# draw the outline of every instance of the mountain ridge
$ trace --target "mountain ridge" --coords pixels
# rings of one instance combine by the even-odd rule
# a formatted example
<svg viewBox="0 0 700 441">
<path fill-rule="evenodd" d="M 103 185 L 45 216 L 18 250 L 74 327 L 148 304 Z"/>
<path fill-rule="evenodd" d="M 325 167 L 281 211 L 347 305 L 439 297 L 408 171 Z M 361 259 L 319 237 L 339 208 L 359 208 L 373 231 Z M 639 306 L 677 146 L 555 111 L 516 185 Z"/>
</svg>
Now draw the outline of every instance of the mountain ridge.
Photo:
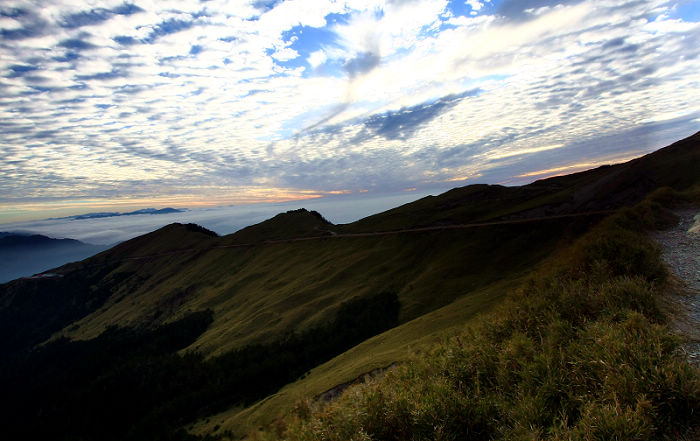
<svg viewBox="0 0 700 441">
<path fill-rule="evenodd" d="M 0 248 L 32 247 L 41 246 L 57 246 L 55 247 L 77 245 L 81 244 L 86 245 L 85 243 L 74 239 L 67 238 L 59 239 L 51 238 L 47 236 L 36 234 L 29 235 L 19 234 L 8 234 L 0 238 Z"/>
<path fill-rule="evenodd" d="M 441 224 L 482 222 L 616 209 L 622 206 L 630 206 L 642 200 L 647 193 L 659 187 L 683 188 L 691 184 L 700 164 L 696 147 L 700 141 L 700 131 L 691 136 L 651 153 L 624 163 L 603 166 L 569 175 L 541 179 L 527 185 L 511 187 L 485 184 L 475 184 L 450 190 L 438 196 L 431 196 L 367 217 L 345 227 L 345 231 L 378 230 L 412 228 Z M 400 223 L 396 221 L 396 217 L 402 218 Z"/>
<path fill-rule="evenodd" d="M 209 275 L 223 261 L 231 261 L 235 268 L 247 268 L 250 273 L 240 281 L 245 287 L 261 273 L 240 260 L 268 254 L 260 264 L 262 268 L 269 266 L 268 259 L 277 259 L 286 252 L 291 260 L 294 247 L 316 256 L 321 249 L 334 256 L 345 248 L 344 253 L 359 256 L 349 241 L 376 243 L 386 242 L 403 249 L 407 243 L 398 244 L 397 239 L 383 236 L 352 236 L 364 233 L 378 233 L 436 227 L 435 231 L 422 231 L 423 235 L 474 237 L 483 232 L 455 231 L 440 228 L 472 223 L 484 224 L 485 238 L 497 231 L 503 231 L 503 237 L 510 237 L 506 231 L 527 231 L 527 227 L 516 222 L 529 219 L 556 224 L 554 231 L 566 238 L 566 228 L 581 228 L 606 214 L 589 209 L 610 209 L 637 202 L 640 196 L 629 200 L 606 196 L 599 198 L 601 182 L 608 183 L 616 178 L 613 188 L 633 189 L 636 195 L 650 190 L 649 181 L 656 186 L 671 185 L 684 185 L 688 182 L 678 170 L 700 169 L 697 148 L 700 132 L 666 148 L 626 163 L 599 168 L 566 176 L 547 178 L 522 187 L 507 187 L 478 184 L 451 190 L 439 196 L 432 196 L 344 225 L 332 225 L 319 214 L 303 209 L 286 212 L 227 236 L 220 237 L 189 230 L 181 224 L 172 224 L 150 233 L 125 242 L 86 261 L 57 269 L 59 273 L 97 264 L 121 264 L 128 274 L 142 274 L 149 268 L 158 268 L 157 259 L 172 261 L 180 270 L 162 272 L 165 267 L 155 270 L 158 275 L 147 273 L 143 275 L 146 279 L 171 280 L 178 288 L 168 290 L 152 285 L 161 294 L 143 297 L 142 311 L 134 314 L 125 310 L 112 318 L 132 316 L 142 318 L 126 322 L 133 323 L 156 316 L 162 321 L 176 312 L 172 305 L 196 307 L 199 303 L 187 292 L 206 291 L 215 297 L 223 282 L 207 282 L 208 278 L 191 276 L 192 280 L 201 279 L 197 284 L 187 283 L 182 276 L 195 269 Z M 262 276 L 263 284 L 255 283 L 257 291 L 271 292 L 286 279 L 288 286 L 297 286 L 288 276 L 271 276 L 272 272 Z M 405 318 L 417 316 L 423 309 L 411 299 L 403 309 Z M 377 250 L 377 254 L 366 255 L 363 259 L 396 262 L 396 258 Z M 348 272 L 324 258 L 319 264 L 323 271 Z M 656 180 L 636 180 L 651 169 Z M 472 238 L 474 247 L 488 247 L 485 240 Z M 294 319 L 287 324 L 312 322 L 317 313 L 310 320 Z M 296 239 L 315 239 L 313 244 L 295 243 Z M 159 312 L 160 304 L 167 304 L 165 316 Z M 267 249 L 256 249 L 247 245 L 266 245 Z M 162 295 L 166 300 L 154 303 L 152 299 Z M 669 155 L 680 159 L 666 164 Z M 446 246 L 435 255 L 441 255 L 452 246 Z M 421 244 L 425 250 L 433 249 L 434 245 Z M 570 219 L 560 218 L 567 215 L 582 215 Z M 227 277 L 237 281 L 237 276 L 232 273 Z M 374 272 L 369 266 L 364 271 L 370 274 Z M 455 293 L 445 297 L 449 299 L 459 295 Z M 251 310 L 249 316 L 256 317 L 256 313 Z M 367 245 L 366 250 L 372 250 L 374 246 Z M 424 270 L 412 270 L 418 275 Z M 308 287 L 300 288 L 302 292 L 308 291 Z"/>
<path fill-rule="evenodd" d="M 188 211 L 185 209 L 177 209 L 170 207 L 159 209 L 147 208 L 126 212 L 95 212 L 56 218 L 51 218 L 48 220 L 61 220 L 70 219 L 75 220 L 96 219 L 110 217 L 128 216 L 145 214 L 152 215 L 167 214 L 178 213 Z"/>
<path fill-rule="evenodd" d="M 598 223 L 610 210 L 630 205 L 662 187 L 678 190 L 700 184 L 695 170 L 700 169 L 699 134 L 637 160 L 567 176 L 551 178 L 520 187 L 476 185 L 449 190 L 345 225 L 332 225 L 318 213 L 304 209 L 287 212 L 222 238 L 196 225 L 173 224 L 122 243 L 91 258 L 55 269 L 59 277 L 36 280 L 18 280 L 0 286 L 0 347 L 21 354 L 45 347 L 73 346 L 111 339 L 114 328 L 157 334 L 160 329 L 175 329 L 193 314 L 209 317 L 177 352 L 179 357 L 202 357 L 200 366 L 219 363 L 231 354 L 289 354 L 287 347 L 326 340 L 333 323 L 353 308 L 369 316 L 373 298 L 397 306 L 396 319 L 386 320 L 392 326 L 326 362 L 335 367 L 313 369 L 298 382 L 317 394 L 369 371 L 406 358 L 408 346 L 424 343 L 499 304 L 509 290 Z M 250 417 L 258 421 L 290 404 L 291 397 L 281 392 L 243 411 L 236 402 L 219 403 L 217 409 L 230 407 L 232 413 L 221 414 L 229 427 Z"/>
<path fill-rule="evenodd" d="M 27 277 L 69 262 L 82 260 L 105 250 L 106 246 L 93 245 L 69 238 L 57 239 L 42 235 L 26 233 L 16 233 L 2 232 L 0 236 L 0 283 L 4 283 L 20 277 Z"/>
</svg>

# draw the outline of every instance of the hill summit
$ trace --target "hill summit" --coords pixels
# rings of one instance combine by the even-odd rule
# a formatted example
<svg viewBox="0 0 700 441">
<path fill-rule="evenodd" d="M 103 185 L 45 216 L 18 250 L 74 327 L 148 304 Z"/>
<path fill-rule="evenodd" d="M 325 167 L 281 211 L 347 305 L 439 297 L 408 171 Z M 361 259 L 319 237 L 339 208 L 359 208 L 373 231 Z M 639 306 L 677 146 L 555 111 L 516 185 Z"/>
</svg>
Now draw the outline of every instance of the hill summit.
<svg viewBox="0 0 700 441">
<path fill-rule="evenodd" d="M 331 235 L 333 224 L 324 218 L 321 214 L 316 211 L 310 211 L 304 208 L 288 211 L 277 215 L 272 218 L 252 226 L 244 228 L 226 238 L 225 243 L 254 243 L 268 240 L 280 240 L 316 236 Z"/>
</svg>

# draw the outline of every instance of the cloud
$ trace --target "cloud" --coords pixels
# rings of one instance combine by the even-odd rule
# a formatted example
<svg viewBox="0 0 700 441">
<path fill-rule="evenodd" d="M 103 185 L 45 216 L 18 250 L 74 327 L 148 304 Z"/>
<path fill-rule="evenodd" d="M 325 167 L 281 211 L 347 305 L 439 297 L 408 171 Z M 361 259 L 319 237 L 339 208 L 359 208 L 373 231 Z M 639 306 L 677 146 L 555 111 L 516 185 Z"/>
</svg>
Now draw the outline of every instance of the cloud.
<svg viewBox="0 0 700 441">
<path fill-rule="evenodd" d="M 378 54 L 369 52 L 363 52 L 356 57 L 347 61 L 344 66 L 348 74 L 351 79 L 363 74 L 366 74 L 379 65 L 381 58 Z"/>
<path fill-rule="evenodd" d="M 498 14 L 510 20 L 517 21 L 522 21 L 532 19 L 535 15 L 540 14 L 554 7 L 561 5 L 574 5 L 582 2 L 584 0 L 558 0 L 554 2 L 550 0 L 505 0 L 500 3 L 498 10 Z"/>
<path fill-rule="evenodd" d="M 428 123 L 433 119 L 455 105 L 461 100 L 466 97 L 478 95 L 481 91 L 480 89 L 475 89 L 455 95 L 448 95 L 432 102 L 401 109 L 372 116 L 363 123 L 365 130 L 355 138 L 355 142 L 361 141 L 369 137 L 380 136 L 388 140 L 408 140 L 424 125 Z"/>
<path fill-rule="evenodd" d="M 479 11 L 483 8 L 484 4 L 480 1 L 476 0 L 467 0 L 466 2 L 474 12 L 478 12 Z"/>
<path fill-rule="evenodd" d="M 21 40 L 40 36 L 44 34 L 47 30 L 49 23 L 38 14 L 30 9 L 25 7 L 9 7 L 3 4 L 0 8 L 0 17 L 9 19 L 19 26 L 13 27 L 0 27 L 0 35 L 5 40 Z"/>
<path fill-rule="evenodd" d="M 97 25 L 112 18 L 116 15 L 122 15 L 126 16 L 146 11 L 132 3 L 124 3 L 112 9 L 102 8 L 94 8 L 87 11 L 83 11 L 68 14 L 60 21 L 59 25 L 65 28 L 72 29 L 87 26 Z"/>
<path fill-rule="evenodd" d="M 252 3 L 252 4 L 255 8 L 263 12 L 266 12 L 272 9 L 273 9 L 283 1 L 281 0 L 257 0 Z"/>
<path fill-rule="evenodd" d="M 339 192 L 341 195 L 321 199 L 317 198 L 298 201 L 236 206 L 197 208 L 178 213 L 153 215 L 146 214 L 142 215 L 122 216 L 75 220 L 71 219 L 48 219 L 25 222 L 17 222 L 3 225 L 4 230 L 28 232 L 58 238 L 71 238 L 94 244 L 111 245 L 152 231 L 173 222 L 186 223 L 197 223 L 222 235 L 231 234 L 247 226 L 261 222 L 283 212 L 300 208 L 318 211 L 333 223 L 348 223 L 381 211 L 427 196 L 426 192 L 392 195 L 377 195 L 359 198 L 354 195 L 347 196 Z"/>
<path fill-rule="evenodd" d="M 309 55 L 307 62 L 311 65 L 312 68 L 316 68 L 325 63 L 328 58 L 326 54 L 322 49 L 317 51 L 313 52 Z"/>
</svg>

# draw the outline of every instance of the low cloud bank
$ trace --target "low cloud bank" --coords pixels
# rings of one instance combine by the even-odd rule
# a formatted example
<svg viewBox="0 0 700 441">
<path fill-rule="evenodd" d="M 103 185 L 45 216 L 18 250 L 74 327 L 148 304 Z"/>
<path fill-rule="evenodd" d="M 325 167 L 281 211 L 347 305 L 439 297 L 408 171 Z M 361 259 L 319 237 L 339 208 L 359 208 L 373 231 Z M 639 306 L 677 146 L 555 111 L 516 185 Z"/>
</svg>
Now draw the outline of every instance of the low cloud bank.
<svg viewBox="0 0 700 441">
<path fill-rule="evenodd" d="M 214 208 L 189 210 L 184 212 L 155 215 L 148 214 L 87 219 L 49 219 L 0 225 L 0 231 L 19 231 L 40 234 L 55 238 L 73 238 L 91 244 L 112 245 L 155 230 L 170 223 L 195 223 L 223 235 L 230 234 L 252 224 L 258 223 L 282 212 L 298 208 L 305 208 L 318 211 L 333 223 L 347 223 L 394 207 L 417 199 L 429 193 L 411 193 L 395 194 L 367 197 L 347 196 L 281 203 L 218 207 Z"/>
</svg>

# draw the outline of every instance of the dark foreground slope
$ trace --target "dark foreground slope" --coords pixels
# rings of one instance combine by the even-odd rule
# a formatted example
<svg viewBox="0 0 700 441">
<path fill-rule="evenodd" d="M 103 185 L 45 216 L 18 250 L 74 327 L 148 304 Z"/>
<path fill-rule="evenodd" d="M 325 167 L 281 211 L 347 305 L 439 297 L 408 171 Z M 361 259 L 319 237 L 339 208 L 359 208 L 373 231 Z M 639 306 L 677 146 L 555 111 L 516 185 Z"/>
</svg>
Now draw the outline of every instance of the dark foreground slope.
<svg viewBox="0 0 700 441">
<path fill-rule="evenodd" d="M 148 439 L 173 438 L 180 427 L 222 411 L 216 418 L 234 431 L 244 415 L 254 424 L 271 416 L 271 402 L 283 410 L 295 398 L 275 391 L 287 383 L 303 384 L 305 393 L 316 394 L 372 369 L 407 357 L 406 345 L 467 321 L 476 313 L 490 309 L 533 268 L 584 234 L 612 209 L 633 202 L 662 185 L 682 189 L 698 181 L 695 172 L 700 167 L 697 135 L 644 159 L 520 187 L 470 186 L 426 199 L 348 225 L 334 226 L 317 213 L 299 209 L 222 238 L 198 226 L 175 224 L 124 243 L 87 260 L 55 269 L 53 277 L 19 280 L 0 286 L 0 347 L 5 355 L 0 374 L 10 395 L 0 413 L 9 433 L 19 434 L 26 430 L 43 438 L 98 439 L 101 428 L 110 428 L 113 439 Z M 204 425 L 204 432 L 215 432 L 215 427 Z"/>
</svg>

